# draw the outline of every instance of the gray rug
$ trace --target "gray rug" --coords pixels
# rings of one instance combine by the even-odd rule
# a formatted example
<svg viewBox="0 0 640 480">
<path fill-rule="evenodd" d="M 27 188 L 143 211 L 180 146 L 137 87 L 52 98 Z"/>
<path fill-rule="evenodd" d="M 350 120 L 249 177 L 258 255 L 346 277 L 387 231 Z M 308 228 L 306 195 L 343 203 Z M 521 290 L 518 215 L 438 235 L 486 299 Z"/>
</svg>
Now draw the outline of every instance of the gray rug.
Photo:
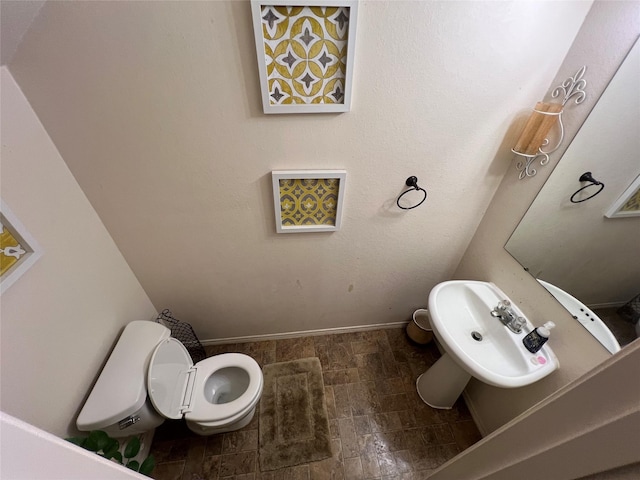
<svg viewBox="0 0 640 480">
<path fill-rule="evenodd" d="M 260 463 L 263 472 L 325 459 L 332 455 L 327 411 L 324 394 L 324 388 L 320 361 L 316 357 L 267 365 L 263 368 L 264 376 L 264 387 L 260 405 L 259 429 Z"/>
</svg>

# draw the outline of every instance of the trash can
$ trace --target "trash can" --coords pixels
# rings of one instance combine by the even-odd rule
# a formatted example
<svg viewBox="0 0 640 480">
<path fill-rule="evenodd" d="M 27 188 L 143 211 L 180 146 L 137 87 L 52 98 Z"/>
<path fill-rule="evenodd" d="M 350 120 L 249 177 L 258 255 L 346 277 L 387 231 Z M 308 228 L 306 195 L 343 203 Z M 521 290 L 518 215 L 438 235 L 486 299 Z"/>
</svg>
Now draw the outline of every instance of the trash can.
<svg viewBox="0 0 640 480">
<path fill-rule="evenodd" d="M 409 338 L 416 343 L 422 345 L 428 344 L 433 338 L 433 334 L 431 326 L 429 313 L 427 309 L 418 309 L 413 314 L 412 320 L 408 325 L 406 331 Z"/>
</svg>

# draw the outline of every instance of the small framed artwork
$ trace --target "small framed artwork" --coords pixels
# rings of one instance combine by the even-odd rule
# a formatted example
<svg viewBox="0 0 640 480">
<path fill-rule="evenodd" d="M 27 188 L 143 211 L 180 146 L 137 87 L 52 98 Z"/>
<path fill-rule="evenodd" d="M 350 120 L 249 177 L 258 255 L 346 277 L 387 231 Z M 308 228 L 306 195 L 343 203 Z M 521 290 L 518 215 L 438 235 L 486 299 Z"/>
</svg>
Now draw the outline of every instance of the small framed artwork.
<svg viewBox="0 0 640 480">
<path fill-rule="evenodd" d="M 251 4 L 264 113 L 312 113 L 345 112 L 350 111 L 358 4 L 356 0 L 252 0 Z"/>
<path fill-rule="evenodd" d="M 5 203 L 1 200 L 0 209 L 0 293 L 4 293 L 13 283 L 33 265 L 42 254 L 42 251 L 38 244 Z"/>
<path fill-rule="evenodd" d="M 341 226 L 342 210 L 345 190 L 346 170 L 286 170 L 284 171 L 273 171 L 272 175 L 276 228 L 278 233 L 330 232 L 339 230 Z"/>
<path fill-rule="evenodd" d="M 627 217 L 640 216 L 640 174 L 611 206 L 605 214 L 606 218 L 622 218 Z"/>
</svg>

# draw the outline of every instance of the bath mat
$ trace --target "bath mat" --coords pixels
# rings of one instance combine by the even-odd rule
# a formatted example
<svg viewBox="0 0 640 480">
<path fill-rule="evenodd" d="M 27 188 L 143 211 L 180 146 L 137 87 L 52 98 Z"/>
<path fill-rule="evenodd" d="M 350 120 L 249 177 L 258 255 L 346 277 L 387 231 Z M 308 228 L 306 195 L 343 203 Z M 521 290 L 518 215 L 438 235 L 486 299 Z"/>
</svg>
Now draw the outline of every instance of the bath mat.
<svg viewBox="0 0 640 480">
<path fill-rule="evenodd" d="M 327 411 L 324 394 L 324 388 L 320 361 L 316 357 L 267 365 L 263 368 L 264 378 L 264 387 L 260 405 L 259 429 L 260 463 L 262 472 L 321 460 L 331 456 L 331 444 Z"/>
</svg>

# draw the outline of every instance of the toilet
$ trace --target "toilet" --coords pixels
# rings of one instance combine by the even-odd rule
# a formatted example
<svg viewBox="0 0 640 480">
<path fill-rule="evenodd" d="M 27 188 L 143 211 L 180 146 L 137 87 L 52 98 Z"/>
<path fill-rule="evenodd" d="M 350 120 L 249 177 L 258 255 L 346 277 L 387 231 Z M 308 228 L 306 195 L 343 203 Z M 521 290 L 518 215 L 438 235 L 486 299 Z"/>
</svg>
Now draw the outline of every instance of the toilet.
<svg viewBox="0 0 640 480">
<path fill-rule="evenodd" d="M 194 365 L 190 355 L 182 343 L 170 335 L 170 330 L 159 323 L 148 321 L 133 321 L 126 326 L 88 397 L 76 421 L 78 429 L 83 431 L 102 430 L 115 438 L 145 433 L 157 427 L 167 419 L 179 419 L 184 417 L 189 430 L 201 435 L 208 435 L 236 430 L 246 426 L 252 419 L 263 389 L 263 377 L 261 369 L 254 359 L 244 354 L 228 353 L 206 358 Z"/>
</svg>

